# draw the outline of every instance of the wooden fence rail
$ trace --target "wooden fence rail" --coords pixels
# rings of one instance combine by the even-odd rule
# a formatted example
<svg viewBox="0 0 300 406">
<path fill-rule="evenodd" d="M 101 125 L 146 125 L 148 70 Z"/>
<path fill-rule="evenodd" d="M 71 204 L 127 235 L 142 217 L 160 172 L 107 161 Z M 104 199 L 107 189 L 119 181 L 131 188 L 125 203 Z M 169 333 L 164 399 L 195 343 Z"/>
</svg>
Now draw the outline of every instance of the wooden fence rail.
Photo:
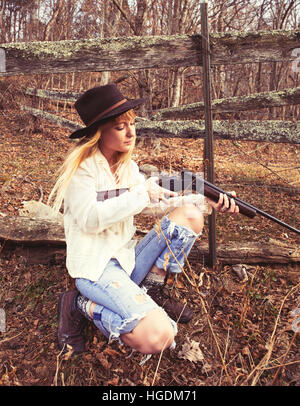
<svg viewBox="0 0 300 406">
<path fill-rule="evenodd" d="M 295 87 L 297 88 L 286 89 L 279 91 L 260 92 L 245 96 L 230 97 L 221 99 L 216 99 L 212 101 L 212 109 L 213 113 L 223 113 L 257 110 L 264 108 L 277 107 L 289 105 L 296 105 L 300 104 L 300 87 Z M 155 115 L 155 119 L 158 120 L 175 119 L 184 119 L 188 118 L 190 119 L 199 117 L 199 114 L 204 111 L 204 102 L 198 102 L 178 107 L 160 109 Z"/>
<path fill-rule="evenodd" d="M 5 53 L 6 66 L 1 69 L 0 75 L 4 76 L 26 74 L 39 74 L 87 71 L 113 71 L 149 68 L 160 68 L 170 66 L 197 66 L 202 65 L 202 54 L 201 35 L 183 35 L 109 38 L 101 39 L 60 41 L 52 42 L 7 43 L 0 44 L 0 50 Z M 279 30 L 272 31 L 242 32 L 230 32 L 210 34 L 211 65 L 241 64 L 257 62 L 294 61 L 293 50 L 300 47 L 300 30 L 287 31 Z"/>
<path fill-rule="evenodd" d="M 297 122 L 274 120 L 259 121 L 255 120 L 238 120 L 232 121 L 226 120 L 222 121 L 218 120 L 213 120 L 214 136 L 217 139 L 225 139 L 264 142 L 300 144 L 300 124 Z M 159 138 L 180 138 L 184 139 L 195 138 L 204 139 L 205 135 L 205 122 L 202 120 L 171 121 L 173 120 L 157 121 L 138 118 L 136 123 L 137 137 Z M 46 120 L 56 125 L 66 128 L 72 132 L 82 127 L 80 125 L 71 121 L 41 110 L 26 106 L 22 106 L 22 109 L 36 117 Z"/>
<path fill-rule="evenodd" d="M 75 72 L 91 72 L 133 70 L 148 68 L 158 68 L 178 66 L 202 66 L 202 44 L 200 35 L 175 35 L 168 36 L 117 38 L 90 40 L 0 44 L 0 54 L 4 55 L 5 66 L 1 65 L 0 76 L 41 74 Z M 239 32 L 210 34 L 210 64 L 214 66 L 219 65 L 285 61 L 289 63 L 295 60 L 293 51 L 300 47 L 300 30 L 288 31 L 279 31 Z M 236 121 L 220 121 L 214 120 L 213 125 L 214 138 L 251 141 L 279 142 L 300 144 L 300 126 L 297 122 L 275 121 Z M 205 121 L 197 120 L 178 121 L 164 120 L 174 117 L 174 111 L 160 112 L 154 120 L 137 118 L 137 135 L 141 137 L 162 137 L 205 138 Z M 241 100 L 233 98 L 213 102 L 213 109 L 219 112 L 266 107 L 299 103 L 299 88 L 274 93 L 270 92 L 264 95 L 258 94 L 245 97 Z M 242 246 L 235 246 L 232 251 L 228 246 L 224 248 L 224 256 L 219 246 L 218 256 L 231 263 L 249 261 L 252 256 L 252 263 L 265 261 L 269 243 L 266 247 L 256 246 L 250 253 L 248 242 L 246 251 L 241 258 Z M 55 115 L 32 107 L 22 106 L 23 110 L 35 116 L 49 121 L 73 131 L 80 128 L 79 124 Z M 0 239 L 6 243 L 20 238 L 17 218 L 12 219 L 12 226 L 8 217 L 2 221 Z M 299 252 L 292 247 L 287 247 L 282 258 L 283 247 L 279 246 L 271 254 L 272 262 L 299 262 Z M 34 241 L 40 246 L 46 245 L 47 250 L 53 243 L 53 238 L 49 233 L 50 227 L 43 222 L 46 228 L 45 235 L 39 235 L 39 241 Z M 184 107 L 184 114 L 197 114 L 205 107 L 200 103 L 195 106 Z M 38 90 L 33 92 L 38 97 L 58 96 L 54 91 Z M 79 95 L 64 93 L 64 99 L 73 102 Z M 10 232 L 4 233 L 4 223 Z M 33 220 L 40 232 L 42 227 Z M 184 118 L 179 114 L 177 109 L 176 118 Z M 8 234 L 17 230 L 16 236 Z M 32 249 L 31 239 L 29 234 L 29 245 Z M 44 253 L 37 258 L 45 258 Z M 210 248 L 203 247 L 206 253 Z M 28 255 L 32 259 L 32 250 Z M 24 240 L 20 246 L 23 250 Z M 20 224 L 22 231 L 24 224 Z"/>
<path fill-rule="evenodd" d="M 58 101 L 65 101 L 71 103 L 75 102 L 80 95 L 82 93 L 75 92 L 63 91 L 59 90 L 59 91 L 55 90 L 43 89 L 27 88 L 25 93 L 28 95 L 35 96 L 41 98 L 50 99 Z"/>
<path fill-rule="evenodd" d="M 263 108 L 278 107 L 288 105 L 295 105 L 300 104 L 300 87 L 295 87 L 297 88 L 286 89 L 279 91 L 262 92 L 244 96 L 231 97 L 220 99 L 216 99 L 212 101 L 212 109 L 214 113 L 235 112 L 253 110 L 257 110 Z M 153 112 L 156 120 L 175 119 L 197 119 L 200 113 L 204 111 L 204 102 L 198 102 L 177 107 L 161 109 Z M 27 88 L 25 94 L 58 101 L 64 101 L 70 103 L 75 102 L 81 93 L 75 92 L 62 91 L 43 89 Z"/>
</svg>

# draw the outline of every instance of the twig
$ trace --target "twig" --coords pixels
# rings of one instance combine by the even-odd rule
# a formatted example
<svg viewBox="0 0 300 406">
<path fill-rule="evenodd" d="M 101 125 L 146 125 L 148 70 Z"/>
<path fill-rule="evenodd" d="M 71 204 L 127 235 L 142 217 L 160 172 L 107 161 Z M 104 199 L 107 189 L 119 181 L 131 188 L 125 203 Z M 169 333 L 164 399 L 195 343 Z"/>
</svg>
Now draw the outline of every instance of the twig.
<svg viewBox="0 0 300 406">
<path fill-rule="evenodd" d="M 297 335 L 297 332 L 295 332 L 293 336 L 289 346 L 285 354 L 282 362 L 284 362 L 289 351 L 294 342 L 295 339 Z M 277 370 L 272 381 L 271 385 L 274 385 L 275 382 L 284 365 L 282 364 L 280 365 L 279 365 Z"/>
<path fill-rule="evenodd" d="M 229 336 L 230 332 L 228 328 L 227 335 L 226 344 L 223 359 L 224 357 L 224 361 L 225 361 L 228 349 L 229 340 Z M 220 387 L 221 383 L 223 372 L 223 368 L 220 375 L 219 384 Z"/>
<path fill-rule="evenodd" d="M 287 184 L 291 186 L 292 186 L 291 183 L 282 177 L 276 172 L 274 171 L 268 166 L 261 162 L 257 159 L 253 157 L 250 157 L 250 154 L 242 150 L 241 149 L 241 153 L 249 157 L 258 164 L 265 168 L 280 179 L 281 180 Z M 240 149 L 242 148 L 234 143 L 233 144 L 233 145 Z"/>
<path fill-rule="evenodd" d="M 1 344 L 5 342 L 9 341 L 19 336 L 24 332 L 22 330 L 22 332 L 12 337 L 1 340 L 0 343 Z"/>
<path fill-rule="evenodd" d="M 157 374 L 160 363 L 162 358 L 163 352 L 165 349 L 167 341 L 166 340 L 164 347 L 163 345 L 163 349 L 161 350 L 159 358 L 154 375 L 153 380 L 151 386 L 154 386 L 155 381 Z M 180 318 L 186 306 L 186 303 L 183 307 L 183 308 L 176 321 L 177 323 Z"/>
<path fill-rule="evenodd" d="M 275 323 L 271 337 L 269 341 L 268 350 L 267 352 L 262 359 L 258 364 L 251 372 L 246 379 L 244 383 L 245 385 L 253 375 L 258 369 L 258 371 L 252 381 L 251 386 L 254 386 L 257 382 L 260 376 L 266 368 L 265 367 L 268 363 L 272 353 L 274 345 L 275 340 L 274 336 L 278 325 L 281 312 L 284 304 L 288 296 L 295 290 L 300 286 L 300 283 L 299 283 L 291 289 L 287 294 L 282 301 L 277 317 Z"/>
<path fill-rule="evenodd" d="M 245 321 L 247 312 L 247 308 L 250 302 L 249 296 L 252 285 L 255 277 L 258 270 L 257 268 L 252 276 L 248 289 L 248 291 L 245 298 L 243 302 L 242 309 L 240 317 L 240 322 L 242 326 L 244 322 Z"/>
<path fill-rule="evenodd" d="M 58 355 L 57 354 L 56 369 L 55 375 L 53 381 L 54 386 L 57 386 L 57 380 L 59 369 L 61 365 L 63 360 L 65 359 L 63 357 L 61 360 L 59 359 L 61 355 L 64 352 L 65 348 L 65 344 L 62 349 Z"/>
<path fill-rule="evenodd" d="M 217 347 L 218 353 L 219 353 L 224 370 L 229 380 L 231 381 L 231 379 L 228 373 L 224 358 L 223 358 L 219 344 L 216 336 L 213 329 L 210 319 L 209 314 L 206 308 L 205 304 L 198 287 L 196 282 L 190 265 L 184 253 L 183 253 L 185 257 L 186 261 L 191 273 L 194 282 L 194 286 L 195 286 L 201 302 L 204 311 L 206 315 L 207 320 L 212 334 Z M 184 275 L 187 277 L 187 276 L 183 269 L 182 270 Z"/>
<path fill-rule="evenodd" d="M 196 287 L 197 292 L 199 295 L 201 303 L 207 318 L 208 323 L 218 350 L 224 370 L 228 378 L 231 382 L 231 379 L 228 373 L 225 362 L 223 358 L 219 344 L 215 334 L 210 320 L 208 311 L 207 310 L 204 302 L 202 298 L 196 282 L 195 279 L 194 284 L 191 282 L 183 268 L 178 261 L 171 249 L 168 240 L 162 231 L 160 223 L 158 223 L 159 230 L 164 238 L 172 256 L 180 267 L 184 275 L 191 284 L 191 285 Z M 189 263 L 184 252 L 183 251 L 183 255 L 184 255 L 192 275 L 193 279 L 194 279 L 194 277 Z M 159 362 L 155 373 L 155 377 L 156 377 L 156 373 L 158 369 L 159 364 Z M 160 357 L 161 359 L 162 354 L 162 352 Z"/>
<path fill-rule="evenodd" d="M 164 351 L 166 347 L 167 341 L 168 341 L 167 339 L 163 347 L 163 348 L 160 353 L 159 358 L 155 371 L 154 376 L 152 381 L 151 386 L 154 386 L 155 381 L 159 367 L 162 357 Z"/>
<path fill-rule="evenodd" d="M 289 362 L 284 364 L 276 365 L 265 368 L 265 370 L 270 370 L 276 368 L 280 368 L 286 366 L 292 365 L 295 364 L 300 363 L 300 360 L 296 360 L 296 361 Z"/>
<path fill-rule="evenodd" d="M 124 10 L 121 6 L 117 0 L 112 0 L 113 3 L 120 12 L 124 18 L 127 22 L 134 33 L 136 36 L 137 34 L 136 29 L 135 27 Z"/>
</svg>

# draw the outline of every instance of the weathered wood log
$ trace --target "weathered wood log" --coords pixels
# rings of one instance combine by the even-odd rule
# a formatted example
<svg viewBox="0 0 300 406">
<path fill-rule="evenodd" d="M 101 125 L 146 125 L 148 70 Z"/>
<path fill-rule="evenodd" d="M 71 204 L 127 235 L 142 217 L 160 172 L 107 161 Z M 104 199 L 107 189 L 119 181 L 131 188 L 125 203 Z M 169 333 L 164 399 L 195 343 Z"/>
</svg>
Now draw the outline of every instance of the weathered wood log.
<svg viewBox="0 0 300 406">
<path fill-rule="evenodd" d="M 254 120 L 228 121 L 213 120 L 213 129 L 215 139 L 225 139 L 264 142 L 300 144 L 300 123 L 294 122 L 275 120 L 258 121 Z M 136 123 L 137 137 L 157 138 L 158 137 L 162 138 L 205 139 L 205 121 L 201 120 L 171 121 L 172 120 L 158 121 L 138 118 Z M 48 121 L 72 131 L 78 130 L 81 126 L 71 121 L 43 111 L 26 106 L 22 106 L 22 109 L 35 116 Z"/>
<path fill-rule="evenodd" d="M 248 264 L 271 263 L 275 264 L 300 263 L 300 249 L 296 246 L 283 244 L 275 240 L 270 240 L 270 242 L 263 243 L 253 242 L 229 242 L 225 244 L 217 244 L 217 260 L 223 264 L 237 264 L 241 263 Z M 201 242 L 196 247 L 204 254 L 205 258 L 208 257 L 208 244 Z"/>
<path fill-rule="evenodd" d="M 300 87 L 299 87 L 278 91 L 274 91 L 257 93 L 246 96 L 231 97 L 220 99 L 216 99 L 212 101 L 212 110 L 216 113 L 233 112 L 253 110 L 264 108 L 277 107 L 289 105 L 295 105 L 300 104 Z M 155 116 L 155 120 L 180 119 L 199 119 L 199 114 L 204 112 L 204 101 L 190 104 L 177 107 L 161 109 L 154 112 Z M 52 100 L 65 101 L 71 103 L 75 102 L 80 95 L 78 92 L 66 92 L 58 90 L 27 88 L 25 93 L 28 95 L 35 96 Z"/>
<path fill-rule="evenodd" d="M 300 144 L 300 127 L 299 123 L 286 121 L 268 120 L 261 121 L 253 120 L 237 120 L 233 121 L 227 120 L 213 120 L 213 132 L 215 139 L 224 139 L 250 141 L 263 142 Z M 171 121 L 172 120 L 158 121 L 142 120 L 137 122 L 137 134 L 144 137 L 183 138 L 205 138 L 205 121 L 201 120 Z"/>
<path fill-rule="evenodd" d="M 53 42 L 8 43 L 0 44 L 0 48 L 5 55 L 6 66 L 2 67 L 0 74 L 5 76 L 22 74 L 59 73 L 79 71 L 113 71 L 152 68 L 159 68 L 171 66 L 198 66 L 202 64 L 202 54 L 201 35 L 188 35 L 128 37 L 81 40 L 69 40 Z M 210 34 L 211 65 L 240 64 L 246 63 L 280 61 L 292 62 L 295 58 L 292 54 L 293 50 L 300 47 L 300 30 L 287 31 L 279 30 L 247 32 L 230 32 Z"/>
<path fill-rule="evenodd" d="M 0 219 L 0 252 L 2 256 L 14 254 L 22 258 L 29 263 L 39 263 L 43 264 L 51 262 L 64 261 L 65 257 L 65 240 L 63 227 L 60 223 L 53 221 L 32 219 L 27 217 L 7 216 Z M 278 263 L 283 264 L 300 262 L 300 250 L 299 246 L 284 244 L 278 241 L 270 240 L 270 242 L 259 243 L 255 242 L 234 242 L 223 244 L 218 244 L 217 249 L 218 260 L 225 264 L 232 264 L 243 263 L 247 264 L 262 263 Z M 195 252 L 190 254 L 191 258 L 202 262 L 203 256 L 208 257 L 208 243 L 201 241 L 195 244 L 195 249 L 199 257 L 195 256 Z"/>
<path fill-rule="evenodd" d="M 214 113 L 237 112 L 241 111 L 256 110 L 263 108 L 278 107 L 288 105 L 295 105 L 300 104 L 300 87 L 289 89 L 278 91 L 262 92 L 246 96 L 230 97 L 222 99 L 216 99 L 212 101 L 212 110 Z M 155 120 L 179 119 L 195 119 L 199 118 L 199 114 L 204 112 L 204 103 L 201 102 L 170 108 L 161 109 L 155 112 L 154 115 Z"/>
<path fill-rule="evenodd" d="M 65 238 L 63 226 L 62 224 L 54 220 L 36 219 L 25 216 L 6 216 L 0 218 L 0 237 L 1 241 L 10 241 L 19 244 L 29 244 L 33 245 L 38 244 L 49 244 L 65 246 Z"/>
<path fill-rule="evenodd" d="M 12 254 L 24 261 L 31 264 L 43 264 L 56 263 L 64 261 L 66 248 L 64 230 L 62 225 L 56 221 L 31 219 L 27 217 L 7 216 L 0 219 L 0 256 L 9 256 Z"/>
<path fill-rule="evenodd" d="M 43 89 L 27 88 L 25 93 L 28 95 L 35 96 L 48 99 L 62 101 L 66 101 L 71 103 L 76 101 L 80 95 L 82 93 L 74 92 L 62 91 Z"/>
<path fill-rule="evenodd" d="M 83 127 L 76 123 L 69 120 L 44 111 L 27 106 L 21 106 L 21 109 L 29 113 L 35 117 L 45 120 L 58 126 L 69 130 L 72 132 Z"/>
</svg>

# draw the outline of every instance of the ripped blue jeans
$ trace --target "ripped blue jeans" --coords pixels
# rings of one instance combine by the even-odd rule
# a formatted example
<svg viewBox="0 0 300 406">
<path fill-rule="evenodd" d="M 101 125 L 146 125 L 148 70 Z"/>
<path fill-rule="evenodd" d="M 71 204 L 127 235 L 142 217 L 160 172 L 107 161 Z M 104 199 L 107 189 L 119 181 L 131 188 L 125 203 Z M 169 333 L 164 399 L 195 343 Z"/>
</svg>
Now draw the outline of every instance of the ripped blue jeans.
<svg viewBox="0 0 300 406">
<path fill-rule="evenodd" d="M 142 318 L 151 310 L 159 307 L 145 291 L 141 284 L 153 265 L 174 273 L 179 273 L 198 235 L 189 228 L 175 224 L 166 216 L 160 221 L 160 225 L 156 225 L 135 247 L 135 254 L 136 260 L 134 269 L 130 276 L 123 270 L 116 259 L 111 259 L 101 275 L 98 281 L 94 282 L 83 278 L 77 278 L 75 282 L 77 288 L 81 294 L 97 304 L 93 314 L 93 322 L 109 340 L 118 338 L 121 343 L 120 335 L 131 332 Z M 177 323 L 167 316 L 174 329 L 174 334 L 177 334 Z M 174 342 L 171 347 L 175 346 Z"/>
</svg>

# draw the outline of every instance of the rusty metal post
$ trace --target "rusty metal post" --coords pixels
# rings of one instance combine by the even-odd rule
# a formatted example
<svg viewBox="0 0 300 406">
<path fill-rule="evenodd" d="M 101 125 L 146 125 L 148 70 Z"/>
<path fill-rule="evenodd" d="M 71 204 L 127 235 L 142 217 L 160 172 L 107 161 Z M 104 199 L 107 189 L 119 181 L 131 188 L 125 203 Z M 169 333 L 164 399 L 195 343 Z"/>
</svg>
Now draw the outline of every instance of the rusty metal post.
<svg viewBox="0 0 300 406">
<path fill-rule="evenodd" d="M 202 38 L 203 72 L 204 103 L 205 115 L 205 132 L 204 165 L 204 176 L 209 182 L 214 183 L 214 159 L 213 136 L 212 110 L 211 105 L 211 79 L 210 56 L 209 27 L 208 29 L 208 5 L 206 1 L 202 1 L 201 6 L 201 32 Z M 209 219 L 209 266 L 213 268 L 216 264 L 217 260 L 216 249 L 216 219 L 214 209 Z"/>
</svg>

